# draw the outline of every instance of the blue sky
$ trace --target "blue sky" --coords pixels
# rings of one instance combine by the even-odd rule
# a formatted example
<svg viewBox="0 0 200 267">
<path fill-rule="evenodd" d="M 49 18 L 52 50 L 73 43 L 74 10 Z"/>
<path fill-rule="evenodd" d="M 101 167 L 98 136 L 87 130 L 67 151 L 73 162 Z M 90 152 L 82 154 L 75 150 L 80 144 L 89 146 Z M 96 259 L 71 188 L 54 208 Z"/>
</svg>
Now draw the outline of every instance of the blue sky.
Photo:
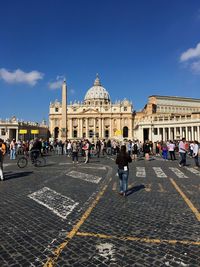
<svg viewBox="0 0 200 267">
<path fill-rule="evenodd" d="M 42 0 L 22 0 L 14 1 L 13 0 L 1 1 L 0 14 L 0 89 L 1 95 L 0 118 L 7 118 L 14 115 L 25 120 L 40 121 L 44 118 L 48 121 L 49 102 L 61 98 L 61 90 L 57 88 L 64 76 L 66 77 L 68 86 L 68 101 L 83 100 L 87 91 L 92 85 L 97 72 L 99 74 L 102 84 L 108 91 L 113 101 L 126 98 L 132 100 L 135 110 L 143 109 L 149 95 L 157 94 L 200 98 L 200 1 L 196 0 L 104 0 Z"/>
</svg>

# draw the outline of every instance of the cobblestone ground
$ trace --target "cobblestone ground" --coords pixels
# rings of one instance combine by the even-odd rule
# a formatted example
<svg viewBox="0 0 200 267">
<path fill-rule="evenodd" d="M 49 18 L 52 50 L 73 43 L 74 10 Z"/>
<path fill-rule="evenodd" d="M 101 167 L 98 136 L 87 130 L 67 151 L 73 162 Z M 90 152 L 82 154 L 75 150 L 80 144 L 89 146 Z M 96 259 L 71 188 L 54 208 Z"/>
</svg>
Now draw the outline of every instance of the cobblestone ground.
<svg viewBox="0 0 200 267">
<path fill-rule="evenodd" d="M 194 163 L 189 159 L 187 168 L 179 168 L 177 161 L 163 161 L 159 158 L 153 159 L 147 162 L 142 158 L 130 164 L 129 185 L 128 196 L 123 197 L 118 194 L 118 186 L 119 180 L 114 156 L 96 158 L 92 158 L 89 164 L 85 164 L 83 159 L 77 164 L 72 164 L 70 158 L 63 156 L 52 156 L 47 156 L 47 166 L 39 168 L 30 165 L 22 170 L 18 168 L 15 161 L 5 160 L 5 181 L 0 182 L 0 266 L 47 266 L 81 266 L 108 266 L 112 267 L 123 266 L 183 266 L 200 267 L 200 261 L 200 170 L 193 169 Z"/>
</svg>

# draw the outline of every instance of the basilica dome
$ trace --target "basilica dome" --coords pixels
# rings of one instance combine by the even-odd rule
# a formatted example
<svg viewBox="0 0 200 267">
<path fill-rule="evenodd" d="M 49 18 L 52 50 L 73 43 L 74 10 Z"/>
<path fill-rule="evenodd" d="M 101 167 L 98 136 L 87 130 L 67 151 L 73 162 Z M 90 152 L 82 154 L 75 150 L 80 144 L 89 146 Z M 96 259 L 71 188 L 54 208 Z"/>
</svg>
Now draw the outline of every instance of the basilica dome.
<svg viewBox="0 0 200 267">
<path fill-rule="evenodd" d="M 108 102 L 110 102 L 110 98 L 109 94 L 106 89 L 102 86 L 101 85 L 100 80 L 97 74 L 96 80 L 95 78 L 94 84 L 87 92 L 85 96 L 84 101 L 89 102 L 87 101 L 94 100 L 102 100 Z"/>
</svg>

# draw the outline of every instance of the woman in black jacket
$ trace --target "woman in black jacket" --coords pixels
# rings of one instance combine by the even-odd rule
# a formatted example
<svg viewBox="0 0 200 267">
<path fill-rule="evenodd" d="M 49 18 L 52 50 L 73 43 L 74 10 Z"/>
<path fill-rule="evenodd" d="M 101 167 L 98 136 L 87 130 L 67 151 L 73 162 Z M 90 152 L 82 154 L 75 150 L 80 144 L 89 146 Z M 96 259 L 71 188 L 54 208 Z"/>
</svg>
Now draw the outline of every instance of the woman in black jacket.
<svg viewBox="0 0 200 267">
<path fill-rule="evenodd" d="M 119 193 L 124 196 L 126 196 L 126 194 L 128 187 L 128 178 L 129 172 L 128 163 L 132 162 L 132 160 L 131 158 L 126 151 L 126 146 L 124 145 L 120 147 L 122 148 L 121 149 L 118 155 L 116 160 L 116 164 L 118 164 L 118 171 L 120 186 L 120 191 Z"/>
</svg>

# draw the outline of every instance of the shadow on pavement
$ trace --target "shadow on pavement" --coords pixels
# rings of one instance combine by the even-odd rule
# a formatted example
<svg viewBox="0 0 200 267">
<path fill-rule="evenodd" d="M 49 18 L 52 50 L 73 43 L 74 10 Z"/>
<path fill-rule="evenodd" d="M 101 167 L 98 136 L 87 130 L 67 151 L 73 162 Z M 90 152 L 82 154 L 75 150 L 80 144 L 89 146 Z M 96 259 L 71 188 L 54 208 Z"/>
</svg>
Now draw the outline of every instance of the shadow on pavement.
<svg viewBox="0 0 200 267">
<path fill-rule="evenodd" d="M 141 185 L 132 186 L 134 187 L 128 189 L 126 193 L 126 196 L 130 195 L 140 190 L 145 188 L 145 185 L 141 184 Z"/>
<path fill-rule="evenodd" d="M 4 172 L 4 180 L 6 180 L 18 178 L 22 178 L 22 177 L 31 175 L 33 172 L 34 171 L 27 171 L 25 172 L 19 172 L 15 173 L 9 172 Z"/>
</svg>

